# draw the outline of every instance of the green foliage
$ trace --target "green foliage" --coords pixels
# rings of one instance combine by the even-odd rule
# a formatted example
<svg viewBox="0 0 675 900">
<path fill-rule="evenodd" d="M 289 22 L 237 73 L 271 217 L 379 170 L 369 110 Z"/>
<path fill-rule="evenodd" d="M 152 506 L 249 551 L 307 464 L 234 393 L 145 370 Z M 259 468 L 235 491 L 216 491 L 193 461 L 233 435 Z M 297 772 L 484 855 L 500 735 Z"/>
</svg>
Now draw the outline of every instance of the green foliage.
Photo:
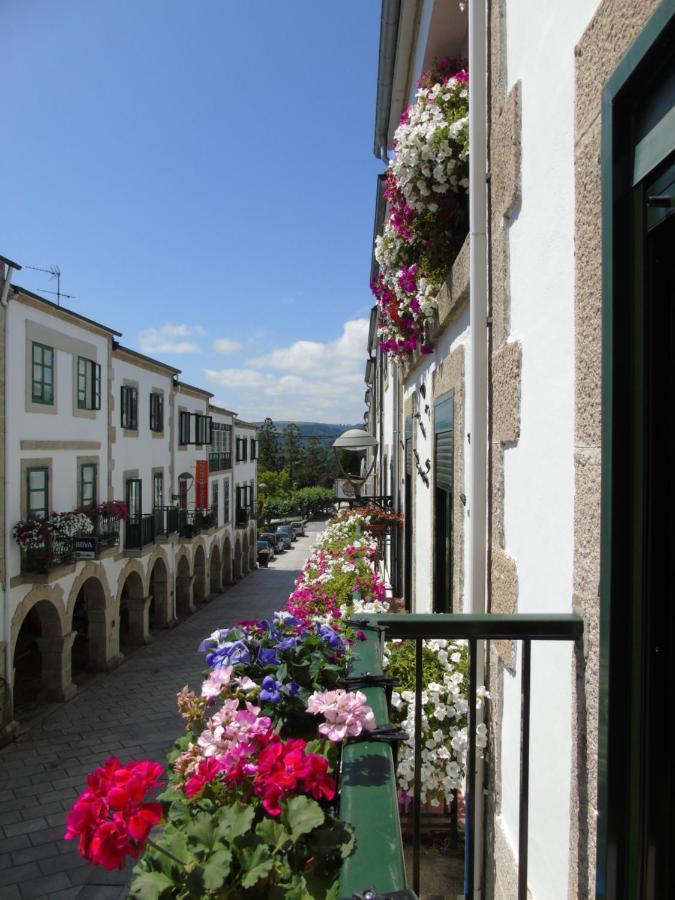
<svg viewBox="0 0 675 900">
<path fill-rule="evenodd" d="M 283 430 L 282 441 L 282 455 L 284 468 L 288 471 L 290 479 L 292 484 L 296 483 L 301 456 L 301 446 L 300 433 L 297 425 L 293 423 L 289 423 Z"/>
<path fill-rule="evenodd" d="M 265 493 L 265 497 L 284 498 L 290 496 L 292 489 L 289 473 L 284 469 L 280 471 L 259 468 L 258 473 L 258 482 L 259 486 L 263 484 L 266 486 Z"/>
<path fill-rule="evenodd" d="M 260 428 L 258 434 L 258 464 L 260 469 L 278 472 L 281 468 L 281 455 L 278 436 L 275 425 L 271 418 L 267 417 Z"/>
<path fill-rule="evenodd" d="M 186 804 L 183 793 L 173 792 L 174 799 L 169 806 L 166 827 L 157 842 L 170 856 L 150 845 L 136 867 L 130 895 L 145 900 L 216 898 L 262 900 L 269 897 L 327 900 L 337 896 L 337 877 L 341 863 L 353 851 L 354 837 L 350 828 L 323 810 L 319 803 L 309 797 L 297 796 L 287 801 L 278 820 L 268 817 L 261 808 L 239 802 L 224 807 L 216 800 L 201 800 L 202 812 L 186 820 L 180 809 Z"/>
</svg>

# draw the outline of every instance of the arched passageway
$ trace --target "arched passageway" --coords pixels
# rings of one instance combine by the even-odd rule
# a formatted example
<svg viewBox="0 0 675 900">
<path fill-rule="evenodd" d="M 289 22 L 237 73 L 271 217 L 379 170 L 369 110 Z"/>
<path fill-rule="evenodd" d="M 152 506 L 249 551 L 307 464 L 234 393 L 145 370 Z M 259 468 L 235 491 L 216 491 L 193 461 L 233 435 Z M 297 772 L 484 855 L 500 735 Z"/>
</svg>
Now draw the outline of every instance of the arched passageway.
<svg viewBox="0 0 675 900">
<path fill-rule="evenodd" d="M 211 550 L 210 557 L 210 594 L 220 593 L 222 589 L 221 578 L 221 571 L 220 552 L 217 544 L 214 540 Z"/>
<path fill-rule="evenodd" d="M 222 583 L 223 587 L 231 584 L 233 579 L 232 564 L 232 549 L 230 539 L 226 538 L 223 545 L 222 562 Z"/>
<path fill-rule="evenodd" d="M 150 596 L 144 594 L 143 584 L 140 574 L 136 571 L 131 571 L 126 578 L 121 591 L 119 612 L 120 624 L 119 638 L 121 647 L 132 645 L 147 644 L 151 640 L 149 632 L 149 616 Z"/>
<path fill-rule="evenodd" d="M 185 554 L 178 559 L 176 582 L 176 602 L 178 615 L 183 616 L 188 615 L 194 611 L 193 586 L 193 580 L 190 571 L 189 562 Z"/>
<path fill-rule="evenodd" d="M 206 566 L 205 551 L 201 544 L 195 549 L 194 560 L 193 595 L 195 604 L 200 604 L 205 602 L 206 596 Z"/>
<path fill-rule="evenodd" d="M 149 586 L 150 601 L 149 610 L 149 629 L 170 627 L 175 622 L 168 582 L 168 574 L 166 564 L 160 556 L 155 562 L 151 570 Z"/>
<path fill-rule="evenodd" d="M 27 611 L 19 627 L 13 649 L 12 662 L 14 671 L 12 696 L 13 714 L 19 720 L 45 700 L 67 700 L 77 692 L 71 676 L 71 649 L 75 634 L 65 632 L 59 611 L 50 600 L 44 599 L 37 602 Z"/>
<path fill-rule="evenodd" d="M 113 632 L 111 617 L 104 587 L 98 578 L 93 576 L 86 579 L 78 591 L 72 614 L 72 630 L 75 634 L 72 649 L 72 674 L 76 682 L 86 670 L 107 670 L 119 662 L 119 649 L 117 645 L 117 636 Z"/>
<path fill-rule="evenodd" d="M 246 574 L 250 571 L 249 550 L 249 542 L 247 533 L 244 533 L 242 543 L 242 560 L 241 564 L 242 570 L 242 574 Z"/>
<path fill-rule="evenodd" d="M 234 581 L 238 581 L 242 576 L 242 552 L 240 540 L 237 536 L 235 544 L 235 549 L 234 553 L 233 566 L 234 571 L 233 575 Z"/>
</svg>

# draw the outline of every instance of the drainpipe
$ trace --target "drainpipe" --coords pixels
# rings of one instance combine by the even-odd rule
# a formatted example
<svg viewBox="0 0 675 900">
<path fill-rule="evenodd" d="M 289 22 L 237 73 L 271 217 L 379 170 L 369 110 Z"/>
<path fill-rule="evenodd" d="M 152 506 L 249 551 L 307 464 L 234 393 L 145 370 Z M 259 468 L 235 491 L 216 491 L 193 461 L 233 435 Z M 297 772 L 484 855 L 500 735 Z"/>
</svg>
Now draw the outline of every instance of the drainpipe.
<svg viewBox="0 0 675 900">
<path fill-rule="evenodd" d="M 482 614 L 486 612 L 487 432 L 487 242 L 486 234 L 487 120 L 486 0 L 471 0 L 468 11 L 469 31 L 469 116 L 470 184 L 469 208 L 470 218 L 470 362 L 468 390 L 470 401 L 469 421 L 470 501 L 470 518 L 468 555 L 469 561 L 467 592 L 471 613 Z M 483 788 L 483 765 L 478 761 L 475 788 L 476 843 L 474 857 L 474 897 L 482 896 L 484 815 Z M 477 684 L 484 683 L 485 671 L 484 647 L 479 645 L 477 660 Z"/>
<path fill-rule="evenodd" d="M 7 407 L 7 357 L 9 345 L 9 317 L 8 306 L 10 286 L 14 270 L 21 270 L 20 265 L 2 257 L 0 261 L 0 275 L 2 275 L 2 289 L 0 293 L 0 303 L 6 310 L 5 315 L 3 369 L 3 378 L 5 394 L 4 405 L 5 410 L 3 443 L 4 449 L 2 461 L 3 473 L 3 482 L 2 513 L 4 520 L 2 524 L 3 532 L 2 538 L 4 542 L 4 579 L 0 586 L 2 606 L 2 630 L 0 637 L 5 643 L 5 673 L 6 687 L 8 691 L 13 682 L 11 667 L 11 627 L 9 605 L 9 579 L 8 572 L 10 547 L 9 542 L 9 529 L 7 525 L 7 507 L 6 502 L 8 478 Z M 0 690 L 5 690 L 5 686 L 0 683 Z"/>
</svg>

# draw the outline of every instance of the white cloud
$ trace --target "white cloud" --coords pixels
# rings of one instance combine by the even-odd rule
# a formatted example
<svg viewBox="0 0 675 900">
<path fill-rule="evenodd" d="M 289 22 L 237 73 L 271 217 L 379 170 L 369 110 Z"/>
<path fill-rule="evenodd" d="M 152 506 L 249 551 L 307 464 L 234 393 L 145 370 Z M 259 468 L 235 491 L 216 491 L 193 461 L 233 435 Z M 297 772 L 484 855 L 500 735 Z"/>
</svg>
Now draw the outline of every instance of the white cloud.
<svg viewBox="0 0 675 900">
<path fill-rule="evenodd" d="M 269 415 L 273 418 L 333 422 L 359 421 L 363 415 L 364 373 L 369 320 L 357 319 L 345 323 L 342 334 L 335 340 L 326 342 L 298 341 L 285 348 L 278 348 L 263 356 L 249 359 L 247 368 L 203 369 L 208 382 L 228 389 L 237 396 L 224 401 L 226 406 L 235 406 L 245 418 L 262 419 Z"/>
<path fill-rule="evenodd" d="M 238 351 L 241 347 L 240 342 L 229 338 L 218 338 L 213 341 L 212 349 L 217 353 L 225 355 L 232 354 Z"/>
<path fill-rule="evenodd" d="M 149 355 L 165 353 L 193 353 L 201 351 L 200 345 L 193 340 L 186 340 L 206 333 L 204 327 L 196 325 L 165 323 L 160 329 L 149 328 L 139 332 L 138 339 L 141 352 Z"/>
</svg>

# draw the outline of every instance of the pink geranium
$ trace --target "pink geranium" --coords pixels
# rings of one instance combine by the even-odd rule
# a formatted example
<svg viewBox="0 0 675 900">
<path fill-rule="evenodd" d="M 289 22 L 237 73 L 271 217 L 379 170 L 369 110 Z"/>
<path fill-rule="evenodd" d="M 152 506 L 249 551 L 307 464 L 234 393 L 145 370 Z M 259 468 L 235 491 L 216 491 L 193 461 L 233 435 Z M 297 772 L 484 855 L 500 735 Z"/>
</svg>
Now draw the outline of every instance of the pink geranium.
<svg viewBox="0 0 675 900">
<path fill-rule="evenodd" d="M 373 730 L 376 724 L 374 714 L 371 707 L 367 705 L 365 696 L 361 691 L 350 692 L 340 689 L 324 692 L 315 692 L 308 700 L 308 712 L 323 715 L 325 722 L 320 725 L 318 731 L 332 741 L 339 742 L 350 736 L 359 736 L 363 730 Z"/>
<path fill-rule="evenodd" d="M 208 677 L 203 683 L 201 692 L 201 696 L 211 700 L 219 696 L 223 690 L 229 686 L 233 670 L 233 666 L 225 666 L 213 669 Z"/>
</svg>

